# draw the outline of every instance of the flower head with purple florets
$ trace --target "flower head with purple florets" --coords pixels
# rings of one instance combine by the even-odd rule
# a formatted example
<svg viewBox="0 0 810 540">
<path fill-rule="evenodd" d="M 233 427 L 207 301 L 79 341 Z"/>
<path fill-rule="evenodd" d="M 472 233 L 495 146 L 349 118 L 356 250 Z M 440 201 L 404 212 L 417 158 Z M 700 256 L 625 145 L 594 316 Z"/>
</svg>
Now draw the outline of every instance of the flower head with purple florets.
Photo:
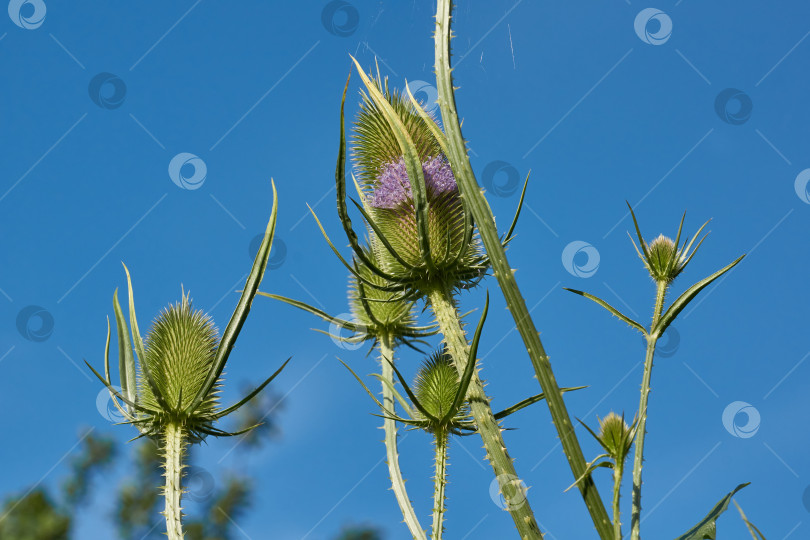
<svg viewBox="0 0 810 540">
<path fill-rule="evenodd" d="M 403 157 L 384 165 L 377 179 L 376 185 L 369 200 L 371 206 L 377 208 L 395 209 L 412 202 L 412 189 Z M 426 160 L 422 164 L 422 168 L 426 185 L 428 198 L 433 199 L 459 191 L 450 165 L 444 156 L 437 156 Z"/>
</svg>

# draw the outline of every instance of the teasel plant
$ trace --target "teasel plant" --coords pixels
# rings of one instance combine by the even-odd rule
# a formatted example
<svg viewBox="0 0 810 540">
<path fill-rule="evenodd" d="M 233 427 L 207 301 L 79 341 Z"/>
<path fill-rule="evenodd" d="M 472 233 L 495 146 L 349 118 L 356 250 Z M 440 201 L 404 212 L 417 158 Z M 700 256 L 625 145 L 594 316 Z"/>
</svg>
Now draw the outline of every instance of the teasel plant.
<svg viewBox="0 0 810 540">
<path fill-rule="evenodd" d="M 416 315 L 414 301 L 400 298 L 398 293 L 385 290 L 388 284 L 386 280 L 355 259 L 349 279 L 348 292 L 351 320 L 331 315 L 304 302 L 275 294 L 259 291 L 259 295 L 280 301 L 313 314 L 330 323 L 330 327 L 348 331 L 348 336 L 326 332 L 332 339 L 356 346 L 366 342 L 370 344 L 369 353 L 377 349 L 381 371 L 379 377 L 381 383 L 383 402 L 387 411 L 395 411 L 394 351 L 401 345 L 420 351 L 419 347 L 426 344 L 425 339 L 436 334 L 435 325 L 419 326 Z M 386 451 L 386 459 L 393 491 L 404 520 L 414 540 L 426 540 L 426 536 L 408 495 L 399 461 L 397 426 L 394 418 L 389 414 L 383 418 L 384 440 Z M 376 262 L 375 251 L 367 244 L 363 249 L 368 260 Z M 370 233 L 369 242 L 375 242 L 374 235 Z M 367 286 L 366 282 L 375 283 L 376 287 Z"/>
<path fill-rule="evenodd" d="M 189 293 L 183 291 L 180 302 L 168 306 L 156 318 L 145 339 L 141 335 L 137 321 L 131 275 L 126 267 L 129 307 L 129 325 L 125 318 L 115 290 L 113 302 L 118 338 L 120 387 L 114 386 L 111 379 L 109 356 L 110 346 L 110 326 L 108 318 L 103 376 L 87 362 L 88 366 L 109 391 L 112 401 L 124 418 L 123 424 L 133 425 L 140 432 L 133 440 L 149 436 L 161 445 L 164 462 L 165 519 L 168 539 L 181 540 L 184 536 L 182 524 L 182 507 L 184 455 L 189 444 L 199 444 L 209 436 L 222 437 L 239 435 L 250 431 L 254 426 L 232 433 L 217 427 L 218 421 L 242 407 L 266 387 L 286 366 L 289 359 L 273 374 L 241 400 L 228 407 L 220 408 L 219 397 L 223 383 L 223 372 L 232 349 L 251 308 L 252 302 L 266 269 L 274 235 L 277 211 L 277 193 L 273 184 L 273 205 L 266 231 L 236 308 L 220 339 L 211 318 L 202 311 L 193 309 Z"/>
<path fill-rule="evenodd" d="M 585 474 L 569 487 L 566 492 L 588 476 L 598 468 L 603 467 L 612 469 L 614 481 L 612 507 L 614 536 L 616 540 L 622 540 L 620 503 L 622 483 L 625 463 L 634 441 L 638 423 L 635 419 L 632 424 L 628 426 L 622 413 L 621 417 L 613 411 L 599 421 L 599 433 L 594 432 L 588 425 L 581 421 L 580 422 L 605 451 L 588 463 Z"/>
<path fill-rule="evenodd" d="M 355 123 L 352 153 L 358 174 L 353 178 L 360 191 L 360 201 L 353 203 L 379 243 L 373 245 L 379 264 L 371 262 L 357 239 L 346 203 L 346 150 L 344 111 L 348 80 L 341 104 L 340 142 L 336 178 L 338 214 L 355 258 L 389 283 L 381 287 L 354 272 L 367 286 L 398 293 L 402 299 L 424 299 L 434 317 L 458 372 L 463 373 L 468 363 L 469 345 L 456 304 L 456 293 L 476 285 L 487 273 L 488 258 L 481 250 L 474 223 L 460 192 L 436 123 L 415 100 L 390 91 L 379 75 L 373 81 L 354 60 L 365 89 L 360 112 Z M 523 484 L 516 472 L 477 369 L 472 376 L 467 398 L 489 460 L 516 527 L 523 538 L 540 538 L 541 534 L 531 508 L 523 493 Z M 502 246 L 510 242 L 520 209 L 520 203 L 512 225 L 501 240 Z M 349 270 L 354 270 L 326 236 L 330 246 Z"/>
<path fill-rule="evenodd" d="M 687 266 L 707 236 L 699 236 L 709 222 L 704 223 L 692 238 L 681 239 L 685 215 L 681 219 L 675 239 L 662 235 L 649 242 L 644 240 L 634 212 L 628 203 L 638 243 L 630 236 L 633 245 L 655 285 L 655 297 L 651 325 L 646 328 L 600 298 L 588 293 L 572 289 L 565 289 L 594 301 L 643 335 L 646 341 L 646 351 L 641 389 L 634 457 L 631 526 L 631 540 L 640 540 L 642 472 L 651 378 L 657 342 L 685 307 L 704 289 L 739 263 L 745 255 L 739 257 L 726 266 L 691 286 L 665 309 L 667 295 L 673 282 Z"/>
<path fill-rule="evenodd" d="M 466 397 L 476 369 L 476 358 L 482 330 L 489 308 L 489 294 L 469 349 L 469 354 L 464 372 L 460 375 L 452 357 L 444 346 L 427 357 L 418 371 L 412 385 L 408 385 L 400 371 L 392 363 L 391 366 L 403 388 L 407 397 L 403 397 L 388 381 L 383 380 L 384 384 L 388 385 L 405 413 L 404 417 L 397 414 L 392 408 L 378 400 L 361 379 L 347 364 L 343 363 L 378 406 L 381 412 L 378 416 L 406 425 L 410 429 L 416 429 L 424 431 L 433 437 L 434 455 L 434 485 L 431 540 L 442 540 L 446 510 L 447 460 L 450 436 L 469 436 L 478 430 L 477 424 L 472 416 L 470 404 Z M 543 393 L 530 397 L 494 415 L 497 422 L 510 415 L 543 399 Z M 577 390 L 584 387 L 564 388 L 564 391 Z"/>
<path fill-rule="evenodd" d="M 494 216 L 483 191 L 473 172 L 456 105 L 451 62 L 452 16 L 453 0 L 437 0 L 436 22 L 434 40 L 436 84 L 443 131 L 434 123 L 429 123 L 431 130 L 439 141 L 452 167 L 466 211 L 475 222 L 490 265 L 525 347 L 537 379 L 544 394 L 552 420 L 574 479 L 579 479 L 587 471 L 587 465 L 579 440 L 544 346 L 518 285 L 507 257 L 505 247 L 496 225 Z M 599 536 L 602 540 L 613 540 L 613 528 L 603 501 L 590 475 L 586 475 L 577 486 Z M 541 538 L 539 530 L 529 531 L 518 525 L 522 538 Z"/>
</svg>

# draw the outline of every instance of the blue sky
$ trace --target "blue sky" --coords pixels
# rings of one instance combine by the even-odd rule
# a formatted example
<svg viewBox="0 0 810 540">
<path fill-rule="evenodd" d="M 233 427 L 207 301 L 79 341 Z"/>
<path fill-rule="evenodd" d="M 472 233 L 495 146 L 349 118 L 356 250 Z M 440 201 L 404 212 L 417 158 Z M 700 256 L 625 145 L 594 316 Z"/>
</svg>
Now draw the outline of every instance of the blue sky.
<svg viewBox="0 0 810 540">
<path fill-rule="evenodd" d="M 630 244 L 625 199 L 634 205 L 646 235 L 673 234 L 686 208 L 686 230 L 694 231 L 710 217 L 712 234 L 673 289 L 679 292 L 745 252 L 750 255 L 719 284 L 706 290 L 680 317 L 653 374 L 644 497 L 647 538 L 675 537 L 705 515 L 714 502 L 741 482 L 752 482 L 736 499 L 769 538 L 806 538 L 810 532 L 810 469 L 805 458 L 810 436 L 803 427 L 810 401 L 808 249 L 809 106 L 810 6 L 797 1 L 779 3 L 666 1 L 650 6 L 635 0 L 578 2 L 458 2 L 454 44 L 458 103 L 475 170 L 502 227 L 518 202 L 513 181 L 532 170 L 527 205 L 509 256 L 561 385 L 590 387 L 565 398 L 571 414 L 591 423 L 611 410 L 635 412 L 644 350 L 639 336 L 563 286 L 587 290 L 648 321 L 654 290 Z M 132 272 L 142 327 L 184 288 L 223 327 L 251 262 L 249 246 L 269 216 L 271 176 L 279 189 L 278 240 L 284 243 L 261 287 L 345 313 L 347 276 L 322 239 L 305 205 L 314 206 L 333 237 L 340 239 L 332 192 L 340 97 L 352 53 L 367 68 L 376 59 L 393 86 L 422 81 L 431 92 L 433 11 L 431 3 L 351 1 L 338 10 L 328 2 L 118 2 L 73 4 L 44 0 L 0 21 L 0 148 L 0 259 L 0 380 L 2 492 L 23 492 L 38 481 L 54 485 L 83 425 L 126 441 L 134 432 L 110 424 L 95 408 L 99 385 L 81 365 L 83 357 L 100 366 L 113 289 L 125 286 L 122 260 Z M 335 359 L 338 355 L 364 374 L 376 369 L 363 350 L 345 351 L 309 328 L 327 329 L 312 317 L 266 299 L 257 299 L 227 369 L 228 382 L 258 381 L 291 355 L 295 359 L 273 387 L 284 398 L 281 441 L 249 459 L 231 450 L 234 440 L 211 441 L 197 453 L 202 467 L 248 473 L 259 487 L 254 509 L 239 525 L 250 538 L 325 539 L 347 522 L 373 522 L 392 539 L 407 538 L 385 471 L 382 435 L 370 401 Z M 553 539 L 594 537 L 579 495 L 561 492 L 572 482 L 546 408 L 542 403 L 511 417 L 506 440 L 541 525 Z M 451 443 L 447 538 L 502 538 L 511 535 L 511 519 L 489 497 L 491 478 L 478 438 Z M 497 408 L 539 391 L 529 362 L 493 279 L 460 298 L 464 310 L 481 307 L 485 287 L 493 292 L 493 307 L 481 345 L 485 378 Z M 422 433 L 408 433 L 400 448 L 410 493 L 425 524 L 430 512 L 430 443 Z M 103 481 L 90 514 L 81 517 L 77 538 L 106 538 L 108 502 Z M 731 511 L 720 523 L 721 538 L 742 538 L 747 533 Z M 420 359 L 405 352 L 399 363 L 411 374 Z M 347 114 L 356 112 L 357 77 L 352 82 Z M 582 439 L 587 457 L 599 453 L 586 434 Z M 597 474 L 603 494 L 609 492 L 609 472 Z M 240 384 L 229 384 L 224 397 L 234 399 Z"/>
</svg>

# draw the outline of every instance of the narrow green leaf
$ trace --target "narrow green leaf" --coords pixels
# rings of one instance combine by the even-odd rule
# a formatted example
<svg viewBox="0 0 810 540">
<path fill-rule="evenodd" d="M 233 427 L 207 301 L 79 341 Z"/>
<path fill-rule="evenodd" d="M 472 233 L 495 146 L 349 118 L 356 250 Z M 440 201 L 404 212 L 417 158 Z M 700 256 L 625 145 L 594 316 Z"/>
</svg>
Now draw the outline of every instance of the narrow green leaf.
<svg viewBox="0 0 810 540">
<path fill-rule="evenodd" d="M 716 540 L 716 521 L 721 514 L 726 511 L 733 496 L 740 490 L 750 484 L 745 483 L 739 485 L 731 492 L 721 499 L 703 519 L 683 535 L 679 536 L 676 540 Z"/>
<path fill-rule="evenodd" d="M 748 520 L 740 505 L 739 505 L 735 499 L 733 501 L 740 514 L 742 519 L 746 525 L 749 532 L 754 540 L 766 540 L 764 534 L 752 523 Z"/>
<path fill-rule="evenodd" d="M 171 410 L 156 383 L 150 371 L 148 364 L 145 360 L 146 356 L 144 346 L 138 325 L 137 320 L 134 302 L 134 295 L 131 280 L 131 276 L 125 264 L 124 267 L 127 278 L 129 310 L 130 325 L 135 346 L 135 351 L 137 355 L 142 369 L 142 373 L 158 404 L 164 410 Z"/>
<path fill-rule="evenodd" d="M 357 331 L 358 326 L 351 322 L 328 315 L 327 313 L 304 302 L 292 299 L 279 295 L 257 291 L 257 295 L 264 296 L 273 299 L 281 301 L 299 309 L 311 313 L 332 324 L 335 324 L 345 328 L 353 332 Z"/>
<path fill-rule="evenodd" d="M 564 287 L 564 290 L 580 295 L 595 302 L 606 309 L 612 314 L 632 327 L 640 331 L 643 335 L 647 335 L 646 329 L 639 323 L 618 311 L 618 310 L 603 300 L 595 296 L 585 292 Z"/>
<path fill-rule="evenodd" d="M 428 268 L 434 268 L 429 246 L 428 215 L 428 205 L 425 181 L 422 166 L 422 162 L 415 145 L 406 128 L 396 112 L 377 86 L 369 79 L 356 59 L 352 57 L 361 78 L 370 96 L 380 111 L 384 114 L 389 125 L 400 146 L 411 186 L 420 251 L 427 264 Z"/>
<path fill-rule="evenodd" d="M 113 298 L 113 304 L 116 321 L 119 352 L 119 370 L 122 392 L 131 402 L 137 402 L 136 373 L 136 368 L 130 338 L 130 332 L 125 319 L 117 297 L 118 288 L 116 288 Z"/>
<path fill-rule="evenodd" d="M 503 240 L 504 244 L 507 244 L 513 237 L 513 233 L 516 227 L 523 205 L 530 175 L 530 171 L 526 177 L 517 208 L 514 217 L 510 226 Z"/>
<path fill-rule="evenodd" d="M 688 289 L 676 299 L 663 315 L 655 328 L 651 331 L 653 334 L 662 335 L 677 316 L 696 295 L 707 286 L 739 263 L 745 256 L 744 254 L 725 267 L 712 274 L 706 278 L 698 282 Z"/>
<path fill-rule="evenodd" d="M 273 199 L 271 213 L 263 239 L 258 251 L 238 304 L 222 335 L 212 367 L 201 389 L 186 409 L 186 413 L 195 410 L 206 397 L 214 386 L 221 375 L 231 351 L 250 310 L 252 303 L 265 272 L 274 236 L 278 205 L 278 198 L 275 183 L 271 180 Z"/>
<path fill-rule="evenodd" d="M 523 400 L 512 406 L 499 412 L 494 415 L 497 421 L 504 418 L 528 406 L 545 399 L 545 393 L 540 393 Z M 576 387 L 565 387 L 560 389 L 561 393 L 587 388 L 587 386 L 580 386 Z"/>
<path fill-rule="evenodd" d="M 254 397 L 271 382 L 276 378 L 291 360 L 289 357 L 272 375 L 240 401 L 237 403 L 219 412 L 216 416 L 218 418 L 222 418 L 235 411 L 252 399 Z"/>
</svg>

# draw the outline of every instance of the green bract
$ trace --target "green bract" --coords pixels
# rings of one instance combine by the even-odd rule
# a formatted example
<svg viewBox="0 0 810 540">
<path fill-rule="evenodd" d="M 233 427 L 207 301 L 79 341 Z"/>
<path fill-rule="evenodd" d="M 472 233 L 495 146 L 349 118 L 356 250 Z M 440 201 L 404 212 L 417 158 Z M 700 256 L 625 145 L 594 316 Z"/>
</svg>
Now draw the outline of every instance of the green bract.
<svg viewBox="0 0 810 540">
<path fill-rule="evenodd" d="M 168 424 L 174 424 L 190 437 L 192 442 L 201 440 L 208 435 L 222 436 L 233 435 L 214 426 L 217 420 L 236 410 L 258 393 L 281 371 L 286 363 L 275 373 L 240 402 L 224 409 L 217 409 L 217 396 L 221 383 L 221 376 L 231 350 L 245 320 L 265 270 L 274 234 L 277 209 L 276 189 L 273 184 L 273 207 L 267 229 L 238 304 L 220 340 L 210 318 L 202 312 L 193 310 L 188 294 L 183 293 L 181 302 L 169 307 L 159 315 L 144 342 L 138 327 L 131 278 L 126 266 L 129 306 L 129 326 L 125 320 L 115 291 L 113 299 L 119 345 L 120 393 L 111 383 L 109 365 L 110 329 L 109 322 L 105 354 L 105 376 L 101 377 L 95 369 L 88 365 L 109 390 L 114 403 L 120 410 L 128 423 L 135 425 L 143 436 L 160 437 Z"/>
</svg>

